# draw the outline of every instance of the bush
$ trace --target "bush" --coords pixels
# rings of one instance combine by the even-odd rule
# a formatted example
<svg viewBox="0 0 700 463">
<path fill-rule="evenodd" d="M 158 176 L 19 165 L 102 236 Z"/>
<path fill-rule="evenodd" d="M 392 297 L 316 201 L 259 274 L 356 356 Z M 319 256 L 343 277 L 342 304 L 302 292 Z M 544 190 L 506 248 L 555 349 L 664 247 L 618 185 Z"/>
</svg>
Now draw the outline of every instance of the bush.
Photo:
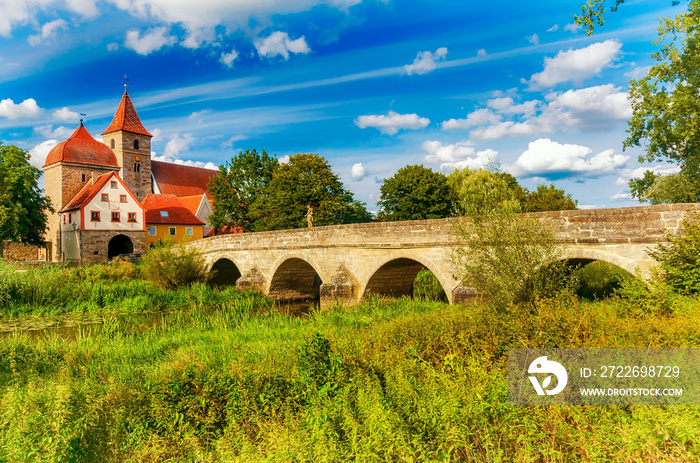
<svg viewBox="0 0 700 463">
<path fill-rule="evenodd" d="M 659 263 L 660 275 L 669 286 L 681 294 L 691 294 L 700 292 L 700 213 L 694 212 L 683 219 L 684 233 L 678 234 L 666 233 L 667 244 L 659 244 L 656 249 L 648 251 L 649 255 Z"/>
<path fill-rule="evenodd" d="M 614 295 L 616 290 L 620 289 L 624 281 L 634 277 L 626 271 L 612 264 L 602 261 L 594 261 L 574 271 L 574 275 L 577 285 L 576 294 L 580 297 L 590 300 L 603 299 Z"/>
<path fill-rule="evenodd" d="M 531 214 L 517 214 L 515 209 L 507 206 L 496 206 L 490 209 L 453 222 L 452 232 L 463 245 L 455 249 L 452 258 L 458 277 L 464 285 L 473 287 L 499 305 L 515 302 L 526 302 L 552 295 L 568 285 L 567 278 L 568 272 L 563 258 L 561 245 L 556 242 L 557 229 L 553 221 L 539 220 Z"/>
<path fill-rule="evenodd" d="M 151 249 L 144 255 L 141 265 L 145 275 L 155 286 L 167 289 L 173 289 L 190 285 L 197 282 L 204 283 L 208 282 L 211 276 L 207 269 L 205 261 L 200 252 L 195 248 L 182 243 L 176 244 L 165 242 Z"/>
</svg>

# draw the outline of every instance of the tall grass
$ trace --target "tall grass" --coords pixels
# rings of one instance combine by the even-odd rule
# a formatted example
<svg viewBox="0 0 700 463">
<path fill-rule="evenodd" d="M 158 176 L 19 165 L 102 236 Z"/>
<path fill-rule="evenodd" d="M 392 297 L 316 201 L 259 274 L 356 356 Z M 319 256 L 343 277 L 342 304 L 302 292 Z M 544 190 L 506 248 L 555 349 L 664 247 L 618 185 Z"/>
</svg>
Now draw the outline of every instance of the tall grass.
<svg viewBox="0 0 700 463">
<path fill-rule="evenodd" d="M 484 461 L 691 461 L 700 455 L 700 412 L 694 407 L 531 407 L 508 404 L 506 381 L 508 347 L 700 347 L 700 318 L 696 299 L 686 299 L 673 314 L 638 313 L 622 298 L 587 303 L 570 294 L 496 309 L 488 305 L 450 306 L 438 302 L 403 299 L 390 302 L 373 299 L 353 308 L 337 307 L 299 319 L 259 310 L 253 298 L 232 298 L 210 311 L 189 310 L 167 314 L 149 330 L 115 319 L 99 331 L 87 331 L 71 343 L 51 336 L 39 340 L 23 336 L 0 340 L 0 461 Z"/>
</svg>

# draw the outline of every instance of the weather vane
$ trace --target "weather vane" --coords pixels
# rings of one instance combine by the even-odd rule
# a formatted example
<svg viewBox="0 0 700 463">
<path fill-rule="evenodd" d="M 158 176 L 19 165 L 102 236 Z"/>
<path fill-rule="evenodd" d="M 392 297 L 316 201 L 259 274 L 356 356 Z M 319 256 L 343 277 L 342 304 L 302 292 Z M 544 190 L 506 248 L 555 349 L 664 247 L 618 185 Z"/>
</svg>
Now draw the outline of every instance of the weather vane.
<svg viewBox="0 0 700 463">
<path fill-rule="evenodd" d="M 125 92 L 127 87 L 127 82 L 130 81 L 130 80 L 126 74 L 124 76 L 124 84 Z"/>
<path fill-rule="evenodd" d="M 83 125 L 83 117 L 86 117 L 86 114 L 84 113 L 79 113 L 81 117 L 80 119 L 80 123 L 82 127 Z"/>
</svg>

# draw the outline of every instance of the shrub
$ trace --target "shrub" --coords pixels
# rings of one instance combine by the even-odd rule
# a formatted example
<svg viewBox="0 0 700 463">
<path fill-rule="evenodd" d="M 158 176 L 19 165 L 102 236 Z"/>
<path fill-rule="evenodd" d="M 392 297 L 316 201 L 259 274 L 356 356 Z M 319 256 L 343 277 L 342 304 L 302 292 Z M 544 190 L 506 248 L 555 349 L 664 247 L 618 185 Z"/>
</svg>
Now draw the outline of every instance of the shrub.
<svg viewBox="0 0 700 463">
<path fill-rule="evenodd" d="M 504 202 L 489 209 L 481 209 L 480 213 L 453 221 L 452 232 L 463 245 L 455 249 L 452 258 L 458 277 L 464 285 L 473 287 L 493 301 L 500 305 L 512 302 L 526 302 L 554 294 L 567 285 L 567 270 L 562 255 L 561 245 L 556 242 L 557 229 L 553 221 L 541 220 L 530 214 L 517 214 L 515 209 Z"/>
<path fill-rule="evenodd" d="M 141 264 L 143 273 L 154 285 L 162 288 L 171 289 L 187 286 L 197 282 L 206 283 L 212 277 L 207 269 L 205 261 L 200 252 L 195 248 L 184 243 L 174 244 L 170 242 L 165 242 L 149 250 L 144 256 Z"/>
<path fill-rule="evenodd" d="M 700 292 L 700 213 L 696 212 L 684 218 L 682 222 L 685 232 L 681 234 L 666 233 L 667 244 L 659 244 L 656 249 L 648 251 L 649 255 L 659 263 L 660 275 L 669 286 L 681 294 L 691 294 Z"/>
<path fill-rule="evenodd" d="M 626 271 L 612 264 L 602 261 L 596 261 L 579 268 L 574 273 L 577 285 L 576 294 L 581 297 L 591 300 L 602 299 L 612 296 L 622 285 L 625 281 L 633 276 Z"/>
</svg>

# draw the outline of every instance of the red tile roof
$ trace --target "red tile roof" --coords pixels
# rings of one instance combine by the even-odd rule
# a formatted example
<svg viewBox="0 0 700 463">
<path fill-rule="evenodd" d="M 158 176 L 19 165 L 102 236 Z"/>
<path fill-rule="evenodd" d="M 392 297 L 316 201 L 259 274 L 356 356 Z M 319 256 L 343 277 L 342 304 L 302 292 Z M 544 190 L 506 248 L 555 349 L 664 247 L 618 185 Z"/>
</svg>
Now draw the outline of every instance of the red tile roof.
<svg viewBox="0 0 700 463">
<path fill-rule="evenodd" d="M 153 136 L 145 129 L 140 120 L 132 102 L 125 88 L 123 96 L 110 125 L 102 134 L 103 135 L 117 131 L 122 130 L 151 137 Z"/>
<path fill-rule="evenodd" d="M 151 161 L 151 170 L 157 184 L 162 194 L 172 194 L 178 197 L 183 197 L 201 195 L 207 192 L 207 186 L 210 179 L 218 174 L 218 170 L 214 170 L 158 161 Z"/>
<path fill-rule="evenodd" d="M 146 209 L 146 224 L 170 224 L 193 225 L 204 225 L 204 223 L 200 220 L 187 208 L 183 204 L 178 198 L 173 195 L 158 194 L 148 194 L 144 199 L 142 204 Z M 160 211 L 167 211 L 169 217 L 163 217 Z"/>
<path fill-rule="evenodd" d="M 196 214 L 202 201 L 203 195 L 196 195 L 194 196 L 178 197 L 181 203 L 194 214 Z"/>
<path fill-rule="evenodd" d="M 47 156 L 44 167 L 59 162 L 70 162 L 74 163 L 98 165 L 118 168 L 117 158 L 112 150 L 104 144 L 94 139 L 84 126 L 81 124 L 68 139 L 58 144 L 51 150 Z"/>
</svg>

